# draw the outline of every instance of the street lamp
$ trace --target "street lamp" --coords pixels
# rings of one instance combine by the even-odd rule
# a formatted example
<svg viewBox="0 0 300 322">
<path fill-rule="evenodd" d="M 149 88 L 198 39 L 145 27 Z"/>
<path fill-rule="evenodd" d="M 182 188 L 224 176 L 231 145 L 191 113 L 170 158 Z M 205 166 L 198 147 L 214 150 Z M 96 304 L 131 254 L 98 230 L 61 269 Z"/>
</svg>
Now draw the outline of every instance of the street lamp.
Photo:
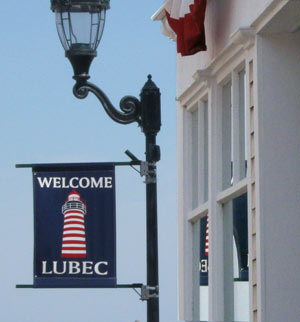
<svg viewBox="0 0 300 322">
<path fill-rule="evenodd" d="M 64 47 L 66 56 L 70 60 L 74 70 L 74 77 L 78 78 L 79 77 L 88 79 L 88 73 L 90 65 L 93 59 L 97 54 L 97 48 L 100 42 L 104 28 L 106 11 L 109 7 L 109 0 L 51 0 L 51 9 L 55 12 L 56 18 L 56 25 L 59 37 L 63 47 Z"/>
<path fill-rule="evenodd" d="M 104 27 L 106 11 L 109 7 L 110 0 L 51 0 L 51 9 L 56 13 L 56 24 L 59 37 L 64 48 L 66 57 L 70 60 L 74 71 L 74 78 L 76 82 L 73 88 L 74 95 L 78 98 L 83 99 L 91 92 L 97 97 L 107 114 L 115 121 L 122 124 L 129 124 L 133 122 L 137 122 L 145 136 L 146 142 L 146 161 L 141 163 L 141 174 L 145 175 L 146 191 L 147 259 L 147 285 L 142 287 L 142 299 L 147 301 L 147 322 L 159 322 L 159 303 L 158 258 L 157 217 L 157 187 L 156 164 L 160 159 L 160 150 L 156 142 L 156 136 L 161 127 L 160 94 L 159 90 L 149 75 L 147 81 L 141 91 L 140 100 L 132 96 L 126 96 L 120 100 L 120 111 L 114 107 L 104 92 L 92 83 L 88 82 L 89 77 L 89 69 L 92 61 L 97 54 L 97 48 L 100 42 Z"/>
</svg>

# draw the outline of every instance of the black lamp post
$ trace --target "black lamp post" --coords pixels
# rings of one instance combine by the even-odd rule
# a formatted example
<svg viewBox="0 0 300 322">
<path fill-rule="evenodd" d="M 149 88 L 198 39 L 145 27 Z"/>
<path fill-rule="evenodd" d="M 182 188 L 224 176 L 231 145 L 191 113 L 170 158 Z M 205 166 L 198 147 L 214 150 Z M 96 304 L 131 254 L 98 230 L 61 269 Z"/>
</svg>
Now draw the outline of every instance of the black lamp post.
<svg viewBox="0 0 300 322">
<path fill-rule="evenodd" d="M 158 250 L 157 227 L 157 201 L 156 164 L 160 159 L 160 150 L 158 145 L 156 145 L 156 136 L 160 129 L 161 124 L 160 107 L 160 92 L 152 80 L 150 74 L 141 92 L 140 96 L 140 100 L 132 96 L 127 96 L 120 100 L 120 105 L 121 111 L 117 110 L 112 104 L 104 92 L 92 83 L 88 82 L 89 77 L 89 69 L 93 59 L 97 54 L 96 49 L 100 42 L 104 27 L 106 11 L 109 7 L 110 0 L 51 0 L 51 9 L 56 13 L 56 24 L 60 40 L 65 50 L 65 54 L 73 66 L 75 83 L 73 90 L 74 95 L 78 98 L 83 99 L 91 92 L 98 98 L 106 112 L 114 121 L 123 124 L 128 124 L 136 121 L 140 126 L 146 138 L 146 161 L 141 163 L 141 171 L 146 177 L 146 199 L 147 247 L 147 285 L 142 287 L 142 299 L 147 301 L 147 322 L 159 322 L 159 311 Z"/>
</svg>

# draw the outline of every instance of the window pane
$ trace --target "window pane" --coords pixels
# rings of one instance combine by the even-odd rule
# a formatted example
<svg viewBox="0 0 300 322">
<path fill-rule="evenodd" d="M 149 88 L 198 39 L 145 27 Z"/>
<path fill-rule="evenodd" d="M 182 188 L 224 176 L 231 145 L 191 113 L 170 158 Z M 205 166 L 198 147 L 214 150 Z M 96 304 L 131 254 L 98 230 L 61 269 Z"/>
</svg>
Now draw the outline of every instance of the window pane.
<svg viewBox="0 0 300 322">
<path fill-rule="evenodd" d="M 247 194 L 245 194 L 233 200 L 233 226 L 234 240 L 233 244 L 234 254 L 234 317 L 235 321 L 249 321 L 249 288 L 248 261 L 248 222 L 247 199 Z"/>
<path fill-rule="evenodd" d="M 226 320 L 244 322 L 249 321 L 249 293 L 248 270 L 248 224 L 247 201 L 247 194 L 243 194 L 242 196 L 238 197 L 227 203 L 223 206 L 224 214 L 224 285 L 226 297 L 225 300 L 225 314 Z"/>
<path fill-rule="evenodd" d="M 234 266 L 237 268 L 235 276 L 234 275 L 235 280 L 244 281 L 248 281 L 248 222 L 247 199 L 247 194 L 243 194 L 242 196 L 238 197 L 233 200 L 233 230 L 235 246 L 237 257 L 237 264 L 239 264 Z"/>
<path fill-rule="evenodd" d="M 231 82 L 230 82 L 223 86 L 222 95 L 222 160 L 222 180 L 222 188 L 225 189 L 232 185 L 232 125 L 231 118 L 232 120 L 231 105 Z"/>
</svg>

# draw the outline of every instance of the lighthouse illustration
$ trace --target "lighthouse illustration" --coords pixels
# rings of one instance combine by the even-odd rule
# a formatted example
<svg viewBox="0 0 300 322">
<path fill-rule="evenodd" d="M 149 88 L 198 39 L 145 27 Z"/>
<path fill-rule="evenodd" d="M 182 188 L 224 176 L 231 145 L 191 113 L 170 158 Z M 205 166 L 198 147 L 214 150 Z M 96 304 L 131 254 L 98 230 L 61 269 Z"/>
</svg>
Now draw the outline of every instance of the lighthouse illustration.
<svg viewBox="0 0 300 322">
<path fill-rule="evenodd" d="M 86 204 L 81 200 L 79 193 L 74 189 L 68 196 L 66 201 L 62 207 L 62 212 L 64 216 L 63 234 L 62 243 L 62 248 L 61 257 L 66 258 L 86 258 L 86 247 L 85 224 L 85 217 L 87 210 Z"/>
</svg>

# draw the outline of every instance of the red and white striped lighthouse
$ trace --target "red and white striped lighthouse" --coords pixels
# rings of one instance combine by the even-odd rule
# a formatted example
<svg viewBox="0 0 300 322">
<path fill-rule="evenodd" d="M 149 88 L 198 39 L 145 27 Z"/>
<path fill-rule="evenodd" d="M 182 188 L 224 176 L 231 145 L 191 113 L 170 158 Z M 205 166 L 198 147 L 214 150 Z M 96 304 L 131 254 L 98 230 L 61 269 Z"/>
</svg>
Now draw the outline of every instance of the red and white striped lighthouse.
<svg viewBox="0 0 300 322">
<path fill-rule="evenodd" d="M 62 212 L 64 216 L 63 236 L 62 241 L 62 248 L 61 257 L 76 258 L 86 258 L 86 247 L 85 228 L 85 224 L 84 217 L 86 213 L 86 204 L 81 200 L 80 196 L 76 190 L 73 190 L 68 196 L 66 201 L 62 207 Z"/>
</svg>

